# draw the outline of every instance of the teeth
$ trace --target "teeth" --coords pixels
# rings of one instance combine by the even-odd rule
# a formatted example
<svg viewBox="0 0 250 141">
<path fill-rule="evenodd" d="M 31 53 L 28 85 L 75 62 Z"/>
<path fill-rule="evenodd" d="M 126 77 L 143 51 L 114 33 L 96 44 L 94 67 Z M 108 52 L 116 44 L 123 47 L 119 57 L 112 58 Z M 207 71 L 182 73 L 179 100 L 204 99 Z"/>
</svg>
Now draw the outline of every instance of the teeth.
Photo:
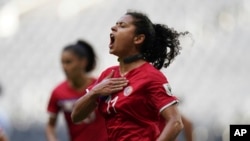
<svg viewBox="0 0 250 141">
<path fill-rule="evenodd" d="M 115 36 L 113 34 L 109 34 L 111 35 L 109 36 L 113 38 Z"/>
</svg>

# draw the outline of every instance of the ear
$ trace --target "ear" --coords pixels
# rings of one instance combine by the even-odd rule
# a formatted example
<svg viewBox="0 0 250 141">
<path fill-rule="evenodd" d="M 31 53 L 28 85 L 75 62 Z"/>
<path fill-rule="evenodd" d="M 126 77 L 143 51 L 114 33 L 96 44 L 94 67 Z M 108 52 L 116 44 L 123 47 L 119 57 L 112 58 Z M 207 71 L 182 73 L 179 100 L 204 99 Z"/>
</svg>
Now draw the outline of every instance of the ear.
<svg viewBox="0 0 250 141">
<path fill-rule="evenodd" d="M 138 34 L 140 35 L 136 35 L 134 38 L 134 44 L 138 44 L 136 45 L 141 44 L 143 43 L 145 39 L 145 35 L 143 34 Z"/>
</svg>

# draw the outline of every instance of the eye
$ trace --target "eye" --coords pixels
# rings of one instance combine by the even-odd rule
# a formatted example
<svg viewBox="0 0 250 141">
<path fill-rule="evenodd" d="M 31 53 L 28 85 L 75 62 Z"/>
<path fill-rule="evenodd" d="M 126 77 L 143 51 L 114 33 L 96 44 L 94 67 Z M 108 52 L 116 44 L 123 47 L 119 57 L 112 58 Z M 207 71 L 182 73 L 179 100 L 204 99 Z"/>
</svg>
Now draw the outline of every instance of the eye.
<svg viewBox="0 0 250 141">
<path fill-rule="evenodd" d="M 118 22 L 117 25 L 122 28 L 126 27 L 126 24 L 122 22 Z"/>
<path fill-rule="evenodd" d="M 70 60 L 63 60 L 62 63 L 66 65 L 71 64 L 73 62 Z"/>
<path fill-rule="evenodd" d="M 121 24 L 120 27 L 122 28 L 127 27 L 123 24 Z"/>
</svg>

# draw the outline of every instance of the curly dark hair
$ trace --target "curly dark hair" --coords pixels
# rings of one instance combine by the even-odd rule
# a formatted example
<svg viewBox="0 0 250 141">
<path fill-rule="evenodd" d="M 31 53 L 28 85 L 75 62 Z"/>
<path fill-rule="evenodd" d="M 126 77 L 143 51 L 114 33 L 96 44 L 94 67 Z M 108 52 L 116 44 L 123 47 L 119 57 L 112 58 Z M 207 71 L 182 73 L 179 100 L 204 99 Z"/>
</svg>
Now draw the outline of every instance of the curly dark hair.
<svg viewBox="0 0 250 141">
<path fill-rule="evenodd" d="M 140 52 L 143 56 L 144 59 L 152 64 L 156 69 L 160 69 L 163 67 L 167 68 L 174 59 L 180 52 L 181 46 L 178 37 L 181 35 L 185 35 L 189 33 L 187 32 L 180 32 L 180 33 L 174 30 L 174 29 L 162 24 L 153 24 L 150 20 L 147 15 L 139 12 L 129 10 L 125 15 L 129 15 L 133 17 L 134 18 L 134 22 L 132 23 L 136 26 L 135 34 L 143 34 L 145 35 L 145 39 L 141 47 L 140 48 Z"/>
<path fill-rule="evenodd" d="M 79 40 L 74 44 L 69 45 L 65 47 L 64 47 L 63 51 L 71 51 L 80 58 L 87 58 L 87 65 L 84 71 L 89 72 L 90 72 L 95 68 L 96 64 L 96 55 L 94 50 L 92 46 L 87 42 L 83 40 Z"/>
</svg>

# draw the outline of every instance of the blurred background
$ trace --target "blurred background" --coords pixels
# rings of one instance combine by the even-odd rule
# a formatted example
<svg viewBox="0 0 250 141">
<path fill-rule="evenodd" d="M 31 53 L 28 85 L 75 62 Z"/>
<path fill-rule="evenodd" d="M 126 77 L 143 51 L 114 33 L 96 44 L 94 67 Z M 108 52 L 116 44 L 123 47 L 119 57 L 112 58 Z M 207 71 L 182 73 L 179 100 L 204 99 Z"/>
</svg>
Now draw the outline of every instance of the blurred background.
<svg viewBox="0 0 250 141">
<path fill-rule="evenodd" d="M 161 70 L 168 78 L 173 91 L 181 100 L 180 108 L 182 113 L 193 122 L 195 141 L 229 141 L 229 124 L 250 124 L 250 97 L 249 93 L 250 75 L 250 47 L 250 0 L 156 0 L 128 0 L 124 1 L 110 0 L 0 0 L 0 82 L 1 86 L 0 107 L 0 122 L 5 129 L 11 141 L 45 141 L 44 129 L 48 116 L 46 110 L 49 97 L 52 90 L 64 77 L 60 63 L 60 55 L 63 47 L 80 39 L 84 39 L 88 41 L 94 46 L 98 56 L 98 65 L 92 75 L 97 77 L 102 70 L 109 66 L 117 64 L 116 57 L 108 54 L 109 35 L 111 26 L 129 9 L 133 9 L 147 13 L 153 23 L 162 23 L 174 28 L 178 31 L 188 31 L 192 33 L 186 38 L 181 39 L 183 49 L 181 53 L 168 69 Z M 67 141 L 67 135 L 64 122 L 60 116 L 58 131 L 61 141 Z"/>
</svg>

